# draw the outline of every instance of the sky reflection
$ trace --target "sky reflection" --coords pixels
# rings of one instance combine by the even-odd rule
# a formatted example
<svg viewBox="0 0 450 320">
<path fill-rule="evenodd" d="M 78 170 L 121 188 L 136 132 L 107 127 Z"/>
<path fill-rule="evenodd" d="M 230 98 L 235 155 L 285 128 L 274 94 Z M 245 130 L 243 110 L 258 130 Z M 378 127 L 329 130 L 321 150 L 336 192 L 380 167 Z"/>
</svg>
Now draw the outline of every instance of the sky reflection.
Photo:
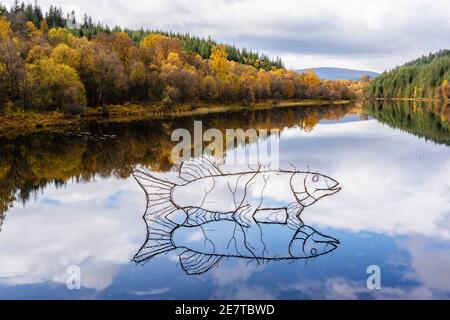
<svg viewBox="0 0 450 320">
<path fill-rule="evenodd" d="M 302 216 L 305 223 L 339 239 L 342 244 L 331 254 L 313 260 L 262 264 L 236 259 L 225 260 L 207 274 L 188 277 L 177 264 L 178 260 L 175 252 L 155 258 L 146 265 L 136 265 L 130 261 L 145 240 L 145 225 L 142 219 L 145 203 L 144 195 L 134 179 L 99 178 L 90 183 L 70 183 L 60 189 L 50 185 L 33 201 L 28 202 L 24 208 L 17 202 L 9 212 L 0 235 L 0 298 L 129 299 L 282 299 L 425 299 L 450 297 L 450 149 L 390 128 L 374 120 L 360 121 L 322 122 L 309 134 L 295 127 L 282 131 L 280 145 L 280 167 L 289 169 L 292 163 L 299 170 L 309 168 L 337 178 L 343 188 L 342 192 L 306 209 Z M 371 291 L 366 288 L 366 268 L 370 265 L 380 265 L 382 272 L 382 290 Z M 70 291 L 66 289 L 67 269 L 71 265 L 79 265 L 82 270 L 82 291 Z M 194 233 L 191 240 L 196 241 Z"/>
</svg>

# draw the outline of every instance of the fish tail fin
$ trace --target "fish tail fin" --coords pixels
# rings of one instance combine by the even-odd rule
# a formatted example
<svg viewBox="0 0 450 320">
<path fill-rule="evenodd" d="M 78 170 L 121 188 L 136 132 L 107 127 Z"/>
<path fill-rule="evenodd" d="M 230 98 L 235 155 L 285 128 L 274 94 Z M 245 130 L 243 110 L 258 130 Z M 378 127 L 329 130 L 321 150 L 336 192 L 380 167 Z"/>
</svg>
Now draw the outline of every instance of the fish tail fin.
<svg viewBox="0 0 450 320">
<path fill-rule="evenodd" d="M 133 261 L 137 263 L 143 263 L 156 256 L 176 249 L 172 239 L 172 234 L 180 225 L 170 219 L 171 216 L 180 210 L 172 201 L 171 196 L 171 191 L 177 185 L 168 181 L 153 176 L 149 173 L 139 170 L 135 170 L 132 175 L 146 194 L 147 204 L 145 213 L 143 217 L 147 227 L 147 236 L 145 242 L 137 254 L 134 256 Z"/>
<path fill-rule="evenodd" d="M 295 203 L 287 207 L 287 223 L 288 227 L 294 230 L 296 230 L 305 224 L 303 222 L 300 217 L 300 216 L 304 209 L 304 207 L 300 204 Z"/>
</svg>

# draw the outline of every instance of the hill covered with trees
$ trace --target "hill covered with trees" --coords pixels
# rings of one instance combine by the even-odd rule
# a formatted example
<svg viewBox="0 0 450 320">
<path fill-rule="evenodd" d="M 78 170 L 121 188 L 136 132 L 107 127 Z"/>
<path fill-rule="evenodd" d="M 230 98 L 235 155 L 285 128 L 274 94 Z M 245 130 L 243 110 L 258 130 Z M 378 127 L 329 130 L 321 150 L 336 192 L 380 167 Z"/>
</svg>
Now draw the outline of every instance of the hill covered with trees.
<svg viewBox="0 0 450 320">
<path fill-rule="evenodd" d="M 25 29 L 24 21 L 31 21 L 39 30 L 41 27 L 41 23 L 47 24 L 43 27 L 52 28 L 68 28 L 71 33 L 76 36 L 91 38 L 99 34 L 107 34 L 123 32 L 127 33 L 134 43 L 139 43 L 147 36 L 153 34 L 161 34 L 166 36 L 180 39 L 182 49 L 187 52 L 198 54 L 205 59 L 209 59 L 212 52 L 212 48 L 219 44 L 211 39 L 204 39 L 187 34 L 183 34 L 156 30 L 141 30 L 123 29 L 117 25 L 113 28 L 98 22 L 95 22 L 93 18 L 85 14 L 81 22 L 77 21 L 76 13 L 73 11 L 65 15 L 61 8 L 51 5 L 47 12 L 44 12 L 37 2 L 25 4 L 16 0 L 10 11 L 0 3 L 0 15 L 9 16 L 13 29 Z M 272 59 L 266 55 L 244 48 L 241 50 L 232 45 L 225 45 L 228 55 L 229 60 L 269 70 L 273 67 L 280 68 L 284 67 L 283 63 L 279 57 Z"/>
<path fill-rule="evenodd" d="M 376 98 L 414 98 L 444 100 L 450 100 L 450 50 L 441 50 L 441 51 L 421 57 L 404 65 L 382 74 L 377 78 L 373 80 L 367 88 L 365 93 L 367 97 Z"/>
<path fill-rule="evenodd" d="M 93 23 L 91 18 L 85 17 L 82 24 L 77 24 L 74 13 L 65 15 L 61 9 L 52 6 L 45 14 L 37 4 L 31 5 L 16 2 L 10 10 L 0 6 L 0 102 L 4 110 L 19 109 L 43 112 L 58 110 L 73 114 L 81 113 L 87 106 L 92 107 L 130 102 L 142 103 L 161 102 L 164 107 L 171 108 L 177 103 L 199 102 L 237 102 L 250 103 L 267 99 L 298 99 L 309 98 L 332 99 L 348 99 L 353 96 L 347 86 L 340 82 L 322 81 L 312 72 L 301 74 L 284 69 L 281 62 L 273 62 L 255 53 L 186 35 L 124 30 Z"/>
</svg>

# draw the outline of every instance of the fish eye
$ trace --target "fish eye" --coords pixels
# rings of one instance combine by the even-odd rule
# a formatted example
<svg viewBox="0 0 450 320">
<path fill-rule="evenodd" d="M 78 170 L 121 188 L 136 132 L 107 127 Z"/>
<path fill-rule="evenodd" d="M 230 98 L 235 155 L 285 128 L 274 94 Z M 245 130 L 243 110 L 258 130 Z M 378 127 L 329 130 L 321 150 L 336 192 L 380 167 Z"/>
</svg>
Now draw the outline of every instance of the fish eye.
<svg viewBox="0 0 450 320">
<path fill-rule="evenodd" d="M 320 179 L 321 178 L 317 175 L 315 175 L 312 179 L 313 182 L 315 183 L 319 181 Z"/>
<path fill-rule="evenodd" d="M 314 256 L 316 256 L 318 252 L 316 248 L 312 248 L 310 251 L 310 253 Z"/>
</svg>

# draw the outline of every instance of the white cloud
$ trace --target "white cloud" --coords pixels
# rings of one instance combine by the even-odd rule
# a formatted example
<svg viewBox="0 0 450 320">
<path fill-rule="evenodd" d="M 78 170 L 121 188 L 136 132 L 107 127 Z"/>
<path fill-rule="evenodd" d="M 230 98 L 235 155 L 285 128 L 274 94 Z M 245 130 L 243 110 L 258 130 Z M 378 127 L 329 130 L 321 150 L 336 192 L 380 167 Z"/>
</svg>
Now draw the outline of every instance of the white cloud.
<svg viewBox="0 0 450 320">
<path fill-rule="evenodd" d="M 138 291 L 132 292 L 133 295 L 142 296 L 148 296 L 161 295 L 167 293 L 171 291 L 171 288 L 165 287 L 164 288 L 152 289 L 153 290 L 143 291 Z"/>
<path fill-rule="evenodd" d="M 47 187 L 41 201 L 34 203 L 30 201 L 24 209 L 18 205 L 8 212 L 8 217 L 0 235 L 0 251 L 2 255 L 0 262 L 0 282 L 10 284 L 31 284 L 52 281 L 64 284 L 68 278 L 67 268 L 73 264 L 81 267 L 81 281 L 84 288 L 103 290 L 111 284 L 121 265 L 128 264 L 133 254 L 140 246 L 145 236 L 141 213 L 144 209 L 143 195 L 133 179 L 123 181 L 108 179 L 100 183 L 84 184 L 69 183 L 66 188 L 57 189 L 53 186 Z M 111 197 L 118 194 L 117 205 L 110 208 Z M 126 197 L 117 192 L 121 190 L 127 190 Z M 77 194 L 77 201 L 73 201 L 72 194 Z M 51 203 L 64 203 L 63 207 Z M 64 201 L 67 197 L 71 201 Z"/>
<path fill-rule="evenodd" d="M 211 272 L 212 277 L 218 285 L 219 287 L 223 287 L 235 284 L 245 283 L 256 271 L 261 272 L 264 268 L 254 263 L 249 265 L 248 261 L 240 261 L 236 264 L 231 266 L 226 263 L 228 261 L 222 261 L 219 269 L 212 269 Z"/>
<path fill-rule="evenodd" d="M 406 134 L 401 134 L 374 121 L 365 121 L 354 123 L 326 124 L 317 126 L 313 132 L 307 133 L 294 129 L 284 132 L 281 147 L 282 162 L 286 168 L 292 162 L 300 168 L 312 163 L 317 165 L 311 170 L 317 170 L 337 179 L 343 188 L 341 192 L 307 209 L 302 215 L 305 223 L 357 232 L 364 231 L 380 233 L 392 236 L 405 235 L 418 235 L 450 239 L 449 219 L 450 213 L 450 184 L 446 178 L 450 173 L 450 161 L 446 160 L 449 154 L 448 147 L 435 145 L 431 142 L 418 144 L 416 137 Z M 309 140 L 302 140 L 307 135 Z"/>
<path fill-rule="evenodd" d="M 393 300 L 428 300 L 433 298 L 433 294 L 428 288 L 421 286 L 416 286 L 408 288 L 404 287 L 384 287 L 380 290 L 369 290 L 359 282 L 349 280 L 337 277 L 333 277 L 324 281 L 314 280 L 306 282 L 300 282 L 291 284 L 284 287 L 283 290 L 290 291 L 296 291 L 303 296 L 304 296 L 316 299 L 331 300 L 348 300 L 367 299 L 367 297 L 371 297 L 372 299 Z"/>
<path fill-rule="evenodd" d="M 450 252 L 447 244 L 440 247 L 428 239 L 421 237 L 423 238 L 414 238 L 401 245 L 411 253 L 411 266 L 413 270 L 405 276 L 406 278 L 423 284 L 428 288 L 443 292 L 450 292 L 450 271 L 448 267 L 450 264 Z"/>
</svg>

